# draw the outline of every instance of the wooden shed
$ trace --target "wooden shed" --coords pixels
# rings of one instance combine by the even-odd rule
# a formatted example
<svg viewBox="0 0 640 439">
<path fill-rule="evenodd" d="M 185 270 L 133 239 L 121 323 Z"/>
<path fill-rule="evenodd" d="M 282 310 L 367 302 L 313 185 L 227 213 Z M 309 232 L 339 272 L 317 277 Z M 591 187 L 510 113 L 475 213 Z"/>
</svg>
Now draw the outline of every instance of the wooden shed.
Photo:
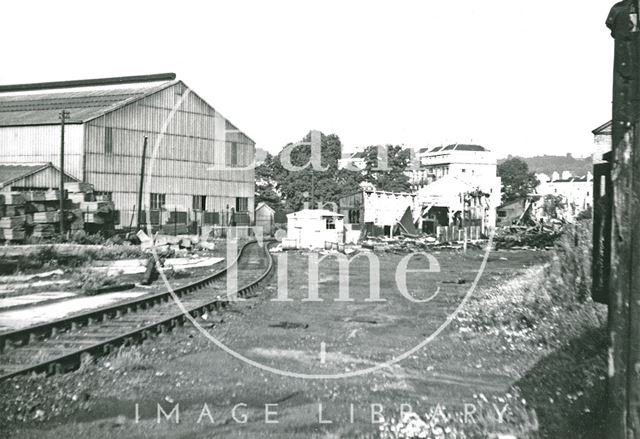
<svg viewBox="0 0 640 439">
<path fill-rule="evenodd" d="M 328 210 L 318 209 L 319 210 L 304 209 L 300 211 L 288 214 L 287 217 L 288 230 L 287 239 L 296 241 L 296 247 L 301 248 L 324 248 L 327 243 L 336 244 L 344 244 L 344 216 Z"/>
<path fill-rule="evenodd" d="M 275 210 L 267 204 L 263 202 L 259 202 L 255 210 L 255 227 L 262 227 L 263 233 L 265 235 L 272 235 L 274 231 L 275 221 Z"/>
<path fill-rule="evenodd" d="M 19 163 L 0 163 L 0 192 L 15 192 L 38 191 L 45 191 L 51 189 L 58 189 L 60 181 L 60 170 L 50 163 L 31 164 Z M 71 176 L 65 173 L 65 182 L 77 182 L 78 180 Z"/>
</svg>

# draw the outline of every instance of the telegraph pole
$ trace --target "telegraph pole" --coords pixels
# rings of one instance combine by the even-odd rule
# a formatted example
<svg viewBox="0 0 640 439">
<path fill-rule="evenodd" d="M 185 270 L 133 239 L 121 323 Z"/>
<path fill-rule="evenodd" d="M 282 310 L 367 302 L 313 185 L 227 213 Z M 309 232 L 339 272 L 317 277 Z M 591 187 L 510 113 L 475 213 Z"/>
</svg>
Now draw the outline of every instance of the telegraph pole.
<svg viewBox="0 0 640 439">
<path fill-rule="evenodd" d="M 141 220 L 142 214 L 142 206 L 143 190 L 145 169 L 146 153 L 148 140 L 148 136 L 144 136 L 144 140 L 143 144 L 141 164 L 141 169 L 139 186 L 138 197 L 137 220 L 137 227 L 139 231 L 142 226 Z"/>
<path fill-rule="evenodd" d="M 59 195 L 59 221 L 60 235 L 64 237 L 65 229 L 64 207 L 65 197 L 64 183 L 65 181 L 64 154 L 65 132 L 65 122 L 70 116 L 69 110 L 63 110 L 58 114 L 61 122 L 60 160 L 60 172 Z"/>
</svg>

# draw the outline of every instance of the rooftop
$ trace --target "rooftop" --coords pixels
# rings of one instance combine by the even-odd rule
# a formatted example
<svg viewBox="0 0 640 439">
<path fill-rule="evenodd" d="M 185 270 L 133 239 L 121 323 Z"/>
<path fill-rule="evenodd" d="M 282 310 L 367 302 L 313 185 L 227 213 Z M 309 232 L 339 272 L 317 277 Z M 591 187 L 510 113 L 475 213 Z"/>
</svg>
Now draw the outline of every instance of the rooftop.
<svg viewBox="0 0 640 439">
<path fill-rule="evenodd" d="M 612 128 L 613 122 L 609 121 L 595 129 L 591 132 L 595 135 L 604 134 L 611 134 L 612 132 Z"/>
<path fill-rule="evenodd" d="M 60 110 L 67 110 L 71 113 L 68 123 L 80 123 L 85 122 L 175 84 L 175 74 L 157 74 L 159 75 L 136 76 L 97 79 L 10 85 L 0 86 L 0 126 L 21 126 L 58 124 Z"/>
<path fill-rule="evenodd" d="M 343 217 L 344 215 L 336 213 L 332 211 L 325 209 L 303 209 L 299 211 L 287 214 L 287 217 L 296 218 L 310 218 L 331 217 Z"/>
<path fill-rule="evenodd" d="M 422 148 L 417 152 L 421 153 L 426 153 L 430 154 L 438 152 L 451 151 L 467 151 L 478 152 L 489 151 L 484 147 L 479 145 L 469 144 L 461 144 L 458 143 L 445 146 L 439 146 L 434 148 L 430 150 L 427 148 Z"/>
<path fill-rule="evenodd" d="M 52 168 L 59 173 L 59 169 L 50 163 L 33 163 L 29 164 L 13 163 L 5 164 L 0 164 L 0 188 L 7 186 L 21 179 L 42 171 L 48 168 Z M 67 175 L 67 179 L 73 178 Z"/>
</svg>

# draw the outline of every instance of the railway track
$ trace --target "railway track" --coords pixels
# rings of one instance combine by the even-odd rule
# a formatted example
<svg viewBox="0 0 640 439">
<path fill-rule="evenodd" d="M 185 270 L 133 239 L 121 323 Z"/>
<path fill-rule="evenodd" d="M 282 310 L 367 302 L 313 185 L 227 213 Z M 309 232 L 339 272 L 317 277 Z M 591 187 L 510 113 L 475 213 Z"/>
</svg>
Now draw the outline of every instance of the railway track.
<svg viewBox="0 0 640 439">
<path fill-rule="evenodd" d="M 78 368 L 85 359 L 108 354 L 118 347 L 137 344 L 157 334 L 162 334 L 186 323 L 188 318 L 176 305 L 170 292 L 164 291 L 150 296 L 128 301 L 54 321 L 0 334 L 0 381 L 19 375 L 33 373 L 45 373 L 49 374 L 64 373 Z M 225 277 L 227 268 L 217 271 L 210 276 L 175 289 L 174 293 L 191 316 L 197 318 L 205 313 L 225 308 L 233 296 L 241 298 L 248 297 L 270 273 L 273 267 L 273 260 L 266 244 L 261 248 L 256 241 L 243 245 L 233 265 L 237 267 L 239 289 L 230 295 L 227 294 Z"/>
</svg>

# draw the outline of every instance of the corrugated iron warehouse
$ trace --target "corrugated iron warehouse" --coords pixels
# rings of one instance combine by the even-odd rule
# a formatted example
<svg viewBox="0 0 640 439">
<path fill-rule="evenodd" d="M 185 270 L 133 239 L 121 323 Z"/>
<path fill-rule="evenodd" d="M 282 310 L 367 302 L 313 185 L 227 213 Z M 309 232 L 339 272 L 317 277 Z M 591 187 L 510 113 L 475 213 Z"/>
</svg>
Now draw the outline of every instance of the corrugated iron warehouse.
<svg viewBox="0 0 640 439">
<path fill-rule="evenodd" d="M 226 213 L 232 210 L 248 213 L 252 221 L 254 205 L 254 169 L 255 143 L 194 92 L 172 74 L 8 86 L 0 86 L 0 163 L 35 163 L 60 165 L 60 112 L 67 109 L 70 114 L 65 131 L 65 173 L 82 181 L 93 184 L 97 192 L 110 197 L 120 212 L 120 224 L 126 225 L 134 221 L 140 177 L 144 137 L 148 136 L 146 175 L 151 189 L 143 201 L 143 208 Z M 221 217 L 209 215 L 209 222 L 219 222 Z"/>
</svg>

